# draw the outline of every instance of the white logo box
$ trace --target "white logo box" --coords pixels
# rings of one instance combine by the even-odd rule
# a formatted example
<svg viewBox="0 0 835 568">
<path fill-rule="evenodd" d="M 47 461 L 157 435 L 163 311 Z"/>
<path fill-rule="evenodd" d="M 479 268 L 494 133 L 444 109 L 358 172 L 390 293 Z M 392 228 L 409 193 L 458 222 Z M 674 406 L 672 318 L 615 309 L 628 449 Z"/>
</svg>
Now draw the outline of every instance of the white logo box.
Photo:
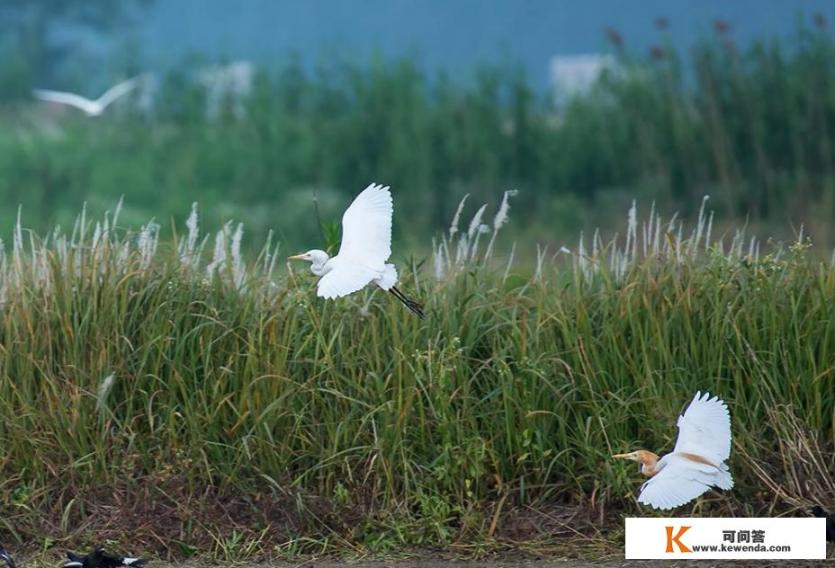
<svg viewBox="0 0 835 568">
<path fill-rule="evenodd" d="M 827 542 L 825 538 L 826 520 L 822 518 L 625 518 L 625 559 L 825 559 Z"/>
</svg>

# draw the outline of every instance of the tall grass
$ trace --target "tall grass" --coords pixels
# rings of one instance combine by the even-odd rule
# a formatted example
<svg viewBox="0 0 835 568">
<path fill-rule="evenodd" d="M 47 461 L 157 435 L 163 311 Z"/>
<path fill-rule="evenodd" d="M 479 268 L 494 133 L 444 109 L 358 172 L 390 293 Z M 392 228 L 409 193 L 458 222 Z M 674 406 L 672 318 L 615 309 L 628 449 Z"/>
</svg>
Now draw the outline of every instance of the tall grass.
<svg viewBox="0 0 835 568">
<path fill-rule="evenodd" d="M 403 286 L 427 305 L 424 322 L 370 289 L 338 302 L 319 300 L 308 272 L 276 271 L 276 248 L 267 245 L 257 262 L 244 264 L 231 226 L 208 240 L 200 234 L 196 212 L 178 241 L 159 241 L 152 224 L 130 233 L 110 217 L 97 224 L 81 218 L 70 235 L 53 234 L 42 240 L 19 228 L 0 269 L 4 302 L 0 314 L 0 536 L 2 540 L 129 539 L 177 556 L 199 550 L 234 556 L 339 550 L 358 554 L 405 546 L 519 546 L 519 540 L 547 542 L 571 525 L 574 539 L 606 542 L 617 533 L 599 532 L 625 512 L 635 512 L 638 474 L 608 457 L 636 446 L 669 450 L 676 435 L 675 418 L 697 389 L 725 398 L 732 414 L 734 491 L 713 493 L 682 510 L 682 514 L 777 514 L 812 502 L 835 503 L 835 376 L 835 266 L 810 253 L 808 241 L 760 246 L 743 235 L 716 235 L 705 211 L 693 228 L 651 215 L 643 222 L 633 209 L 623 238 L 581 240 L 575 251 L 542 252 L 535 270 L 509 264 L 506 244 L 494 240 L 488 261 L 486 236 L 457 262 L 444 256 L 440 273 L 398 259 Z M 469 231 L 443 236 L 438 254 L 477 234 L 486 213 L 481 207 Z"/>
</svg>

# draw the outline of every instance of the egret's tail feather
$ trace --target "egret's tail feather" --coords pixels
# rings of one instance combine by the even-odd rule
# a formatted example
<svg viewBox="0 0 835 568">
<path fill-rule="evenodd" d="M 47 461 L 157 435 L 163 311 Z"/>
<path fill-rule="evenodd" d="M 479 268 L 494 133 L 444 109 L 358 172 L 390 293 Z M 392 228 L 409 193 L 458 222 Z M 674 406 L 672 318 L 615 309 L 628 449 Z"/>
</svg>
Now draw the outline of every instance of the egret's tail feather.
<svg viewBox="0 0 835 568">
<path fill-rule="evenodd" d="M 424 319 L 424 313 L 421 304 L 409 298 L 399 290 L 396 286 L 392 286 L 389 291 L 412 312 L 417 315 L 420 319 Z"/>
</svg>

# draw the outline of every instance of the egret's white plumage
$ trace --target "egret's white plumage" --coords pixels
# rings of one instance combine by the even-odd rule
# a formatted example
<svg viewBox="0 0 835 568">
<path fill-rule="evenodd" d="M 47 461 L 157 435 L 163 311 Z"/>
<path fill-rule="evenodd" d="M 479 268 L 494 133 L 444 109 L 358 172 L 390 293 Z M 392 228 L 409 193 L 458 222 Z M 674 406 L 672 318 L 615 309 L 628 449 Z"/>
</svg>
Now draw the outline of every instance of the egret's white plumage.
<svg viewBox="0 0 835 568">
<path fill-rule="evenodd" d="M 79 109 L 89 116 L 97 116 L 101 115 L 111 103 L 125 95 L 136 88 L 139 84 L 141 77 L 135 77 L 119 83 L 109 89 L 101 96 L 98 99 L 92 100 L 73 93 L 43 89 L 35 89 L 33 92 L 35 97 L 43 101 L 71 106 Z"/>
<path fill-rule="evenodd" d="M 393 202 L 389 187 L 373 183 L 357 196 L 345 212 L 342 219 L 342 240 L 337 255 L 331 258 L 322 250 L 312 250 L 288 259 L 311 261 L 311 271 L 320 278 L 317 287 L 317 295 L 327 299 L 342 297 L 358 291 L 372 282 L 385 291 L 390 291 L 411 310 L 422 317 L 422 310 L 419 304 L 407 298 L 395 287 L 398 277 L 395 265 L 386 262 L 391 255 L 391 241 Z"/>
<path fill-rule="evenodd" d="M 660 458 L 651 452 L 640 450 L 627 454 L 620 454 L 613 457 L 635 460 L 642 464 L 641 471 L 651 478 L 642 486 L 638 501 L 658 509 L 671 509 L 682 505 L 698 497 L 712 487 L 727 490 L 733 488 L 733 480 L 725 460 L 729 459 L 731 443 L 730 416 L 726 404 L 717 397 L 711 398 L 708 392 L 703 395 L 698 392 L 684 414 L 678 420 L 679 436 L 673 452 Z"/>
<path fill-rule="evenodd" d="M 730 415 L 726 404 L 717 397 L 711 398 L 709 393 L 702 394 L 698 392 L 684 414 L 679 416 L 677 423 L 679 434 L 673 453 L 689 453 L 699 455 L 716 464 L 720 464 L 729 458 L 731 447 Z"/>
<path fill-rule="evenodd" d="M 362 262 L 375 269 L 381 269 L 391 255 L 391 243 L 393 208 L 393 202 L 389 187 L 372 183 L 356 197 L 342 216 L 342 241 L 336 258 L 342 257 Z"/>
</svg>

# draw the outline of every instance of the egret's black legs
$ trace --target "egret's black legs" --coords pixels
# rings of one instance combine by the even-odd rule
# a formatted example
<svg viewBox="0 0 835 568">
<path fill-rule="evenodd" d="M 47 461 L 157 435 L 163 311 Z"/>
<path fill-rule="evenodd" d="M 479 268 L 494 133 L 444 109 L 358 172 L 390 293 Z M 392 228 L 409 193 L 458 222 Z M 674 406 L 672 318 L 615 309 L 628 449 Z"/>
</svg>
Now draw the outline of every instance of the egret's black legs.
<svg viewBox="0 0 835 568">
<path fill-rule="evenodd" d="M 420 319 L 424 319 L 424 313 L 421 304 L 409 298 L 399 290 L 396 286 L 392 286 L 389 291 L 412 312 L 417 315 Z"/>
</svg>

